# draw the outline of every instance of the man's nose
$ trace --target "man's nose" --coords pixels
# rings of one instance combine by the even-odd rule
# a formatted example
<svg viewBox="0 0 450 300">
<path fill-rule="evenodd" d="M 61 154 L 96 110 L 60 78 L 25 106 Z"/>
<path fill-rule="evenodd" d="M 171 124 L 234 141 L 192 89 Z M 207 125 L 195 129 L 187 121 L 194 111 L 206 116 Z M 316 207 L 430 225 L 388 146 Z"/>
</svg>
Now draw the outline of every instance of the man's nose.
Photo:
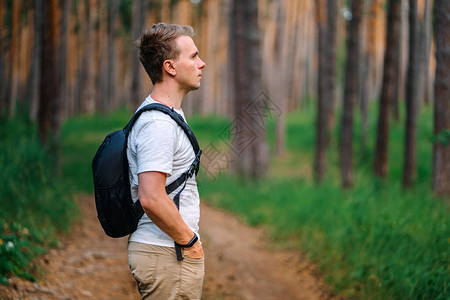
<svg viewBox="0 0 450 300">
<path fill-rule="evenodd" d="M 199 59 L 200 63 L 199 64 L 199 69 L 203 69 L 206 65 L 206 64 L 200 57 Z"/>
</svg>

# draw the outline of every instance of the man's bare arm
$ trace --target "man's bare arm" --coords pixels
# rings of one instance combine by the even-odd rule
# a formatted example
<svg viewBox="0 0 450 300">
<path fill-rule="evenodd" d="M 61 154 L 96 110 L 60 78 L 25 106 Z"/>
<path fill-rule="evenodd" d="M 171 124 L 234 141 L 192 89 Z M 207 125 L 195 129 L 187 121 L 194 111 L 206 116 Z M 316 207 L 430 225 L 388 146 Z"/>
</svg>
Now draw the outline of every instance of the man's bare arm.
<svg viewBox="0 0 450 300">
<path fill-rule="evenodd" d="M 138 197 L 145 212 L 149 217 L 158 227 L 172 238 L 179 244 L 186 244 L 193 238 L 193 232 L 182 219 L 172 199 L 167 195 L 165 190 L 166 174 L 159 172 L 145 172 L 138 175 L 139 184 L 138 185 Z M 203 249 L 198 241 L 193 247 L 184 249 L 184 256 L 192 258 L 199 258 L 203 257 Z"/>
</svg>

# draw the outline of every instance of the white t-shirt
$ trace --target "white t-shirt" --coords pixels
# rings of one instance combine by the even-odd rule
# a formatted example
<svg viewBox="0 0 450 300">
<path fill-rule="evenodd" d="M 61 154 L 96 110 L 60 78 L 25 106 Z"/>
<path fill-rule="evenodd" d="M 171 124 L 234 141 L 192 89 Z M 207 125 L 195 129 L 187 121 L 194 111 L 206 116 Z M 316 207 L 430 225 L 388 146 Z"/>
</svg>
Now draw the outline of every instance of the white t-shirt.
<svg viewBox="0 0 450 300">
<path fill-rule="evenodd" d="M 177 179 L 183 173 L 187 171 L 194 160 L 195 154 L 189 139 L 181 127 L 168 115 L 160 111 L 153 110 L 142 113 L 134 125 L 128 137 L 127 154 L 130 170 L 129 175 L 133 200 L 138 201 L 138 173 L 153 171 L 167 173 L 166 186 Z M 180 206 L 179 211 L 182 218 L 192 231 L 198 235 L 200 211 L 200 201 L 195 176 L 188 180 L 185 188 L 180 195 Z M 130 241 L 162 246 L 174 247 L 174 241 L 153 223 L 145 213 L 139 222 L 137 230 L 129 236 Z M 139 108 L 155 102 L 149 95 Z M 182 186 L 181 186 L 169 195 L 172 199 Z M 174 110 L 179 114 L 185 119 L 183 110 Z"/>
</svg>

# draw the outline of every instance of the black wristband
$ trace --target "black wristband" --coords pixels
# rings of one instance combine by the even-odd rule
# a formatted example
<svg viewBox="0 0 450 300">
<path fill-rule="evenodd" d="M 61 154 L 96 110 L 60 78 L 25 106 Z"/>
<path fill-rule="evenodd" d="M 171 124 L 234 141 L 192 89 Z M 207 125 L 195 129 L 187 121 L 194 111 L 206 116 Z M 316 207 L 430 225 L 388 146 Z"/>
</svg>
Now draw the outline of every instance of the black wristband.
<svg viewBox="0 0 450 300">
<path fill-rule="evenodd" d="M 193 246 L 198 240 L 198 237 L 196 233 L 194 233 L 194 236 L 187 244 L 183 245 L 179 244 L 175 242 L 175 244 L 182 248 L 189 248 Z"/>
</svg>

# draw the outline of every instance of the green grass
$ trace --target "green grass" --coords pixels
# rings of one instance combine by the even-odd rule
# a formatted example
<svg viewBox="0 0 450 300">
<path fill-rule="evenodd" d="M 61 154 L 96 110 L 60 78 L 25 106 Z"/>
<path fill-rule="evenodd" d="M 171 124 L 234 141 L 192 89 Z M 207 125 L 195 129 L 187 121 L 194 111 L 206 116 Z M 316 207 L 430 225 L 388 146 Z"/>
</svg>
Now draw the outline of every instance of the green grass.
<svg viewBox="0 0 450 300">
<path fill-rule="evenodd" d="M 318 263 L 330 283 L 334 285 L 337 292 L 366 299 L 446 299 L 445 288 L 448 277 L 448 213 L 442 205 L 436 201 L 426 192 L 403 192 L 398 184 L 382 188 L 375 182 L 368 181 L 351 191 L 344 191 L 336 184 L 329 181 L 319 186 L 311 185 L 308 181 L 301 178 L 282 178 L 250 182 L 231 176 L 221 176 L 210 181 L 203 180 L 199 183 L 202 199 L 239 214 L 248 224 L 266 226 L 277 245 L 303 249 L 313 261 Z"/>
<path fill-rule="evenodd" d="M 62 138 L 62 177 L 68 182 L 73 193 L 93 193 L 92 160 L 98 148 L 106 136 L 113 131 L 121 129 L 126 125 L 132 113 L 125 110 L 121 110 L 107 116 L 103 115 L 90 115 L 77 117 L 66 120 L 63 125 L 61 134 Z"/>
<path fill-rule="evenodd" d="M 48 150 L 40 145 L 34 126 L 19 119 L 11 122 L 1 121 L 0 126 L 0 164 L 2 168 L 0 175 L 0 284 L 7 284 L 7 277 L 13 274 L 30 279 L 34 279 L 38 268 L 33 262 L 33 258 L 38 254 L 45 252 L 45 248 L 57 245 L 57 233 L 62 230 L 67 231 L 78 214 L 78 208 L 70 194 L 65 183 L 57 176 L 56 167 L 57 160 Z"/>
</svg>

